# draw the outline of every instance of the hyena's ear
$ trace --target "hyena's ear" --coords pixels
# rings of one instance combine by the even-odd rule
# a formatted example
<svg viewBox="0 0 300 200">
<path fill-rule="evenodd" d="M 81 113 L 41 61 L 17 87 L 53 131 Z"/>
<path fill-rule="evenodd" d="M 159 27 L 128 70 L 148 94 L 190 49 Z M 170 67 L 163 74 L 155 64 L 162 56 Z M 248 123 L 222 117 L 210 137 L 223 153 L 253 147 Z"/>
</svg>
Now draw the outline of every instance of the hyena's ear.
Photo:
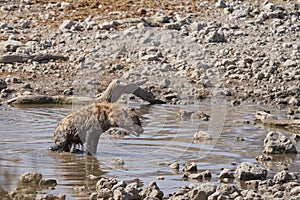
<svg viewBox="0 0 300 200">
<path fill-rule="evenodd" d="M 144 131 L 142 127 L 139 125 L 137 124 L 141 124 L 139 119 L 138 118 L 136 114 L 132 114 L 133 116 L 133 120 L 130 114 L 128 113 L 126 109 L 122 108 L 118 113 L 119 114 L 114 116 L 114 122 L 118 127 L 123 128 L 127 130 L 131 133 L 135 135 L 135 136 L 139 136 Z"/>
</svg>

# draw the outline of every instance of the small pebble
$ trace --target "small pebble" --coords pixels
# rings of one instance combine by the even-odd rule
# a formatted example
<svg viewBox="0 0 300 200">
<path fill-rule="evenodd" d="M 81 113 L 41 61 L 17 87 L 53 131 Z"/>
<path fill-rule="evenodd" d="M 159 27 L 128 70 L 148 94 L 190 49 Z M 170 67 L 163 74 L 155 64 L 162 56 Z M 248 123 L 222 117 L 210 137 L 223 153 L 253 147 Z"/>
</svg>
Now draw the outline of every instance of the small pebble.
<svg viewBox="0 0 300 200">
<path fill-rule="evenodd" d="M 125 163 L 123 159 L 121 158 L 114 158 L 112 159 L 110 164 L 113 165 L 121 165 L 119 166 L 125 165 Z"/>
</svg>

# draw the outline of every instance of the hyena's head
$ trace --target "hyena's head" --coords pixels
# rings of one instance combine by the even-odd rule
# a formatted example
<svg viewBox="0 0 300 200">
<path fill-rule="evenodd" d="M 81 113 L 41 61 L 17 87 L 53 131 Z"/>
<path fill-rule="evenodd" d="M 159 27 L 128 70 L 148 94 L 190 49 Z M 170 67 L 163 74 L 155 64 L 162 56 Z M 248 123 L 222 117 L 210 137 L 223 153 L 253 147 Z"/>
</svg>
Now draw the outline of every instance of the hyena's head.
<svg viewBox="0 0 300 200">
<path fill-rule="evenodd" d="M 114 109 L 113 110 L 113 115 L 110 116 L 111 125 L 114 127 L 118 127 L 123 128 L 129 131 L 136 136 L 139 136 L 144 131 L 142 127 L 141 128 L 141 123 L 139 118 L 135 112 L 134 110 L 128 110 L 124 108 L 119 108 L 121 107 Z"/>
</svg>

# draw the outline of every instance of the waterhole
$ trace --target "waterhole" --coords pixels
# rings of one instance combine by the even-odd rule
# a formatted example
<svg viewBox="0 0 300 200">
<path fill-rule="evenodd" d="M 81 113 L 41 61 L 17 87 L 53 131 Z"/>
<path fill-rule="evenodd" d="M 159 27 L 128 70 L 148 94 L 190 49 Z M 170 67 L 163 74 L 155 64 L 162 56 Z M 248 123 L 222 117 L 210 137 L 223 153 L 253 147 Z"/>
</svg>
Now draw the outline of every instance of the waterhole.
<svg viewBox="0 0 300 200">
<path fill-rule="evenodd" d="M 152 181 L 156 181 L 158 185 L 165 194 L 172 193 L 179 190 L 182 186 L 198 182 L 193 180 L 183 181 L 181 172 L 171 171 L 168 166 L 169 163 L 177 162 L 182 165 L 190 161 L 196 162 L 199 170 L 210 170 L 212 174 L 212 179 L 207 181 L 218 184 L 218 173 L 224 168 L 235 169 L 238 164 L 245 161 L 256 162 L 255 157 L 261 154 L 263 147 L 263 141 L 268 130 L 269 129 L 252 124 L 255 110 L 262 107 L 255 105 L 242 105 L 238 107 L 232 107 L 226 104 L 213 108 L 210 102 L 202 102 L 194 105 L 148 105 L 132 104 L 131 107 L 135 107 L 140 117 L 145 131 L 140 137 L 130 136 L 121 137 L 114 135 L 102 134 L 100 139 L 96 156 L 87 156 L 80 154 L 50 152 L 46 149 L 53 143 L 53 131 L 58 121 L 76 109 L 71 106 L 41 106 L 9 107 L 4 105 L 0 107 L 0 132 L 1 138 L 0 143 L 1 147 L 0 158 L 0 183 L 5 190 L 10 191 L 16 186 L 19 176 L 26 172 L 39 172 L 46 178 L 56 179 L 58 183 L 55 189 L 42 191 L 48 193 L 57 194 L 63 193 L 67 195 L 67 199 L 88 199 L 90 192 L 94 190 L 97 179 L 89 179 L 88 175 L 114 177 L 119 180 L 130 180 L 137 179 L 146 186 Z M 189 119 L 182 119 L 176 115 L 180 110 L 191 111 L 201 111 L 212 116 L 208 122 L 193 118 Z M 279 158 L 278 163 L 284 163 L 292 172 L 300 169 L 299 155 Z M 193 141 L 193 135 L 197 130 L 206 131 L 212 135 L 212 140 Z M 268 176 L 272 177 L 277 172 L 281 170 L 282 166 L 275 163 L 268 167 L 269 171 Z M 122 166 L 115 166 L 110 163 L 115 158 L 122 158 L 126 163 Z M 278 116 L 284 116 L 284 111 L 271 111 Z M 235 122 L 248 119 L 249 124 Z M 85 190 L 80 192 L 76 188 L 84 186 Z M 236 141 L 236 137 L 242 137 L 245 141 Z M 224 118 L 218 119 L 218 115 L 223 116 L 222 112 L 226 113 Z M 157 180 L 157 176 L 163 176 L 165 180 Z M 213 126 L 220 126 L 216 131 Z M 299 142 L 296 149 L 300 149 Z"/>
</svg>

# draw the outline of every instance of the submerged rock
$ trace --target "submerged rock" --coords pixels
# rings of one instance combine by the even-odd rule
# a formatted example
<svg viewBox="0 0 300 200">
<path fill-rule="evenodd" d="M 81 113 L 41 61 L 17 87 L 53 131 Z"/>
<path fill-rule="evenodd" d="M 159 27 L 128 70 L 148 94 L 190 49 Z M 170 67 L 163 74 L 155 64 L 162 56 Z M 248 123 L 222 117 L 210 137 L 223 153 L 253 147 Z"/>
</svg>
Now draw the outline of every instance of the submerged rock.
<svg viewBox="0 0 300 200">
<path fill-rule="evenodd" d="M 199 131 L 195 133 L 193 137 L 195 141 L 212 140 L 213 139 L 211 135 L 210 134 L 203 131 Z"/>
<path fill-rule="evenodd" d="M 269 156 L 263 155 L 259 155 L 258 157 L 257 155 L 255 159 L 258 161 L 263 162 L 267 161 L 271 161 L 273 159 Z"/>
<path fill-rule="evenodd" d="M 239 137 L 235 137 L 234 140 L 234 141 L 239 142 L 241 142 L 245 140 L 243 137 L 237 136 Z"/>
<path fill-rule="evenodd" d="M 53 179 L 47 179 L 43 178 L 42 174 L 33 172 L 27 172 L 25 173 L 19 177 L 19 181 L 18 184 L 21 185 L 41 187 L 42 188 L 53 187 L 57 185 L 57 181 Z"/>
<path fill-rule="evenodd" d="M 229 179 L 234 179 L 234 175 L 232 171 L 229 169 L 223 169 L 220 174 L 219 177 L 219 178 L 221 181 L 226 178 Z"/>
<path fill-rule="evenodd" d="M 194 113 L 191 115 L 191 118 L 197 118 L 203 121 L 209 121 L 210 117 L 209 115 L 203 112 L 199 111 Z"/>
<path fill-rule="evenodd" d="M 193 179 L 201 181 L 203 180 L 203 174 L 201 173 L 193 173 L 191 174 L 184 174 L 182 178 L 185 179 L 186 177 L 190 179 Z"/>
<path fill-rule="evenodd" d="M 199 181 L 206 180 L 210 180 L 212 176 L 211 172 L 208 170 L 198 173 L 184 173 L 182 178 L 185 179 L 194 179 Z"/>
<path fill-rule="evenodd" d="M 57 181 L 53 179 L 41 179 L 41 181 L 39 183 L 40 186 L 43 187 L 52 187 L 57 185 Z"/>
<path fill-rule="evenodd" d="M 177 114 L 178 117 L 182 120 L 186 120 L 190 119 L 192 115 L 194 112 L 190 112 L 183 110 L 179 110 Z"/>
<path fill-rule="evenodd" d="M 125 163 L 123 159 L 121 158 L 114 158 L 112 159 L 110 164 L 114 166 L 121 166 L 125 165 Z"/>
<path fill-rule="evenodd" d="M 184 172 L 193 172 L 197 171 L 197 167 L 196 163 L 192 162 L 186 164 L 185 165 L 182 170 Z"/>
<path fill-rule="evenodd" d="M 297 153 L 296 147 L 295 146 L 291 141 L 290 139 L 289 139 L 281 133 L 280 132 L 272 131 L 268 133 L 264 141 L 264 148 L 263 152 L 269 154 L 275 154 L 286 153 L 288 154 L 293 153 Z"/>
<path fill-rule="evenodd" d="M 179 170 L 179 166 L 180 168 L 179 163 L 173 163 L 169 165 L 169 168 L 175 170 Z"/>
<path fill-rule="evenodd" d="M 33 184 L 38 185 L 40 182 L 42 178 L 42 174 L 39 173 L 27 172 L 25 173 L 19 177 L 19 183 L 22 184 L 28 184 L 26 185 Z"/>
<path fill-rule="evenodd" d="M 208 180 L 211 179 L 212 175 L 210 171 L 208 170 L 204 170 L 206 171 L 201 172 L 204 178 L 204 179 Z"/>
<path fill-rule="evenodd" d="M 27 172 L 25 173 L 19 177 L 19 180 L 17 185 L 9 195 L 10 198 L 11 196 L 11 199 L 19 199 L 46 200 L 64 200 L 66 197 L 66 195 L 62 194 L 55 196 L 51 194 L 47 194 L 43 196 L 37 196 L 37 195 L 41 190 L 46 189 L 52 189 L 55 185 L 56 187 L 57 183 L 56 180 L 52 179 L 47 179 L 43 178 L 42 174 L 33 172 Z"/>
</svg>

